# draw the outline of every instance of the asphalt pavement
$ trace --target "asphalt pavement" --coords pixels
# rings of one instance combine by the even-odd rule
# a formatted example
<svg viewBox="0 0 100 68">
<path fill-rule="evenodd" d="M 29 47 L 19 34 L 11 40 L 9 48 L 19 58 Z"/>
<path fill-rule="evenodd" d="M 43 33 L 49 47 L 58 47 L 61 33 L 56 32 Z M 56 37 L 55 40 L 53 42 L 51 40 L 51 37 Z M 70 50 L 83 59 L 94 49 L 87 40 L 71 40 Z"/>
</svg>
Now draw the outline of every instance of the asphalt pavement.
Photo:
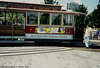
<svg viewBox="0 0 100 68">
<path fill-rule="evenodd" d="M 83 50 L 79 48 L 77 50 L 77 46 L 76 48 L 70 47 L 66 47 L 50 46 L 41 46 L 43 47 L 35 46 L 36 47 L 32 46 L 30 47 L 0 47 L 0 68 L 100 68 L 100 53 L 98 52 Z M 19 54 L 18 53 L 22 52 L 21 53 L 25 52 L 23 53 L 25 54 Z M 33 52 L 30 53 L 30 49 L 32 51 L 33 49 Z M 17 52 L 17 55 L 13 55 L 16 53 Z M 44 52 L 43 50 L 48 50 Z M 24 53 L 27 53 L 28 51 L 28 54 L 26 54 Z M 35 49 L 36 52 L 34 52 Z M 83 48 L 85 47 L 80 47 Z M 58 51 L 53 51 L 56 50 Z M 35 53 L 38 52 L 40 53 Z M 6 55 L 9 54 L 11 55 Z M 61 50 L 58 50 L 59 49 Z M 36 51 L 37 50 L 39 51 Z M 51 51 L 48 51 L 49 50 Z"/>
<path fill-rule="evenodd" d="M 68 43 L 62 43 L 64 44 L 58 43 L 57 44 L 55 43 L 56 44 L 52 43 L 53 44 L 48 43 L 44 44 L 46 43 L 41 43 L 37 45 L 38 44 L 35 44 L 31 43 L 33 44 L 29 43 L 20 44 L 22 43 L 13 44 L 15 43 L 9 44 L 11 43 L 0 44 L 1 49 L 3 47 L 47 47 L 45 46 L 50 47 L 67 47 L 72 48 L 77 50 L 81 50 L 88 51 L 100 52 L 100 44 L 95 42 L 96 43 L 92 42 L 91 41 L 92 45 L 93 46 L 89 46 L 91 47 L 87 49 L 86 47 L 85 49 L 85 44 L 83 43 L 72 43 L 74 44 L 70 43 L 72 44 Z"/>
<path fill-rule="evenodd" d="M 34 43 L 30 44 L 29 43 L 19 44 L 21 43 L 15 44 L 8 43 L 2 44 L 0 44 L 0 68 L 100 68 L 100 44 L 95 42 L 95 43 L 91 41 L 92 45 L 92 47 L 91 45 L 89 49 L 85 48 L 85 44 L 83 43 L 62 43 L 64 44 L 59 43 L 55 44 L 57 43 L 49 43 L 47 44 L 41 43 L 37 45 L 38 44 L 32 44 Z"/>
</svg>

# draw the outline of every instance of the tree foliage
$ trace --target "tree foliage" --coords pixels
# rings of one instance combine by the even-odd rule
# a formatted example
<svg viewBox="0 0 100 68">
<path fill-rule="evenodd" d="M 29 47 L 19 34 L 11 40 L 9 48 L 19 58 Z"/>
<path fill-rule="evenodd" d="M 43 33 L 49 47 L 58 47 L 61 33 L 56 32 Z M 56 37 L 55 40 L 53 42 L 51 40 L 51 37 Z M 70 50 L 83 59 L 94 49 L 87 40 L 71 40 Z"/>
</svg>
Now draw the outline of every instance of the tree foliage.
<svg viewBox="0 0 100 68">
<path fill-rule="evenodd" d="M 87 19 L 91 25 L 91 26 L 95 26 L 100 28 L 100 5 L 97 5 L 97 9 L 96 9 L 91 13 L 87 16 Z"/>
<path fill-rule="evenodd" d="M 85 16 L 86 15 L 79 15 L 81 16 L 76 16 L 76 26 L 83 26 L 87 24 L 85 22 L 84 24 Z M 87 14 L 88 10 L 87 12 L 87 6 L 86 8 L 83 4 L 78 6 L 80 7 L 77 9 L 76 8 L 76 12 L 80 12 L 85 13 Z"/>
<path fill-rule="evenodd" d="M 58 4 L 60 3 L 55 0 L 44 0 L 45 4 Z"/>
</svg>

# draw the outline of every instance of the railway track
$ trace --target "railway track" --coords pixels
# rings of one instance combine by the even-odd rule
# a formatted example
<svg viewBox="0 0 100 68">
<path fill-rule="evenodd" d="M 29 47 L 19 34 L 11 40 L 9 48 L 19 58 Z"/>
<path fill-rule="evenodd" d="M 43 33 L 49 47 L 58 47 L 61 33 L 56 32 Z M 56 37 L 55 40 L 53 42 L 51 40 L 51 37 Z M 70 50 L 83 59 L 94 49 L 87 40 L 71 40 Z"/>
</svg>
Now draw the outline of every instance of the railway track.
<svg viewBox="0 0 100 68">
<path fill-rule="evenodd" d="M 71 48 L 58 47 L 56 48 L 57 47 L 51 48 L 40 48 L 42 47 L 39 48 L 27 49 L 13 50 L 6 50 L 0 51 L 0 57 L 7 56 L 12 56 L 23 55 L 34 54 L 38 54 L 47 53 L 56 52 L 63 51 L 74 50 Z"/>
</svg>

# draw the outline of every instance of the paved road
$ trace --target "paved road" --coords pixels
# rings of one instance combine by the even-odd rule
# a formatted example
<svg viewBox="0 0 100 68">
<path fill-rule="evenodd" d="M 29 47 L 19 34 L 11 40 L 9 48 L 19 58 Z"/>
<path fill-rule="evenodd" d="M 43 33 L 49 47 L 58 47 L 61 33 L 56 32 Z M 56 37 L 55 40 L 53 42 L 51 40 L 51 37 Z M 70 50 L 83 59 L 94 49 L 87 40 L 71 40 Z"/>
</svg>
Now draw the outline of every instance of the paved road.
<svg viewBox="0 0 100 68">
<path fill-rule="evenodd" d="M 26 44 L 10 44 L 6 43 L 8 44 L 0 44 L 1 47 L 38 47 L 36 46 L 41 47 L 47 47 L 45 46 L 49 47 L 53 46 L 51 47 L 69 47 L 74 49 L 77 50 L 90 51 L 96 52 L 100 52 L 100 44 L 96 43 L 92 43 L 92 46 L 88 49 L 86 49 L 84 44 L 79 43 L 75 43 L 71 45 L 72 44 L 67 43 L 61 44 L 44 44 L 44 43 L 39 45 L 33 44 L 26 43 L 28 44 L 24 43 Z"/>
<path fill-rule="evenodd" d="M 100 68 L 100 52 L 87 51 L 86 49 L 84 52 L 84 50 L 77 48 L 79 49 L 75 48 L 70 50 L 67 50 L 67 49 L 65 46 L 64 48 L 66 48 L 66 50 L 65 51 L 50 52 L 37 54 L 32 54 L 22 55 L 10 56 L 6 56 L 0 57 L 0 67 L 5 66 L 5 67 L 8 66 L 10 68 L 11 68 L 11 66 L 18 68 L 21 68 L 19 67 L 24 68 Z M 30 51 L 30 48 L 32 49 L 36 48 L 34 49 L 39 48 L 56 48 L 54 49 L 58 48 L 62 48 L 63 47 L 57 47 L 53 46 L 55 47 L 48 46 L 50 47 L 45 46 L 47 47 L 1 47 L 0 48 L 1 51 L 10 50 L 16 50 L 20 49 L 18 50 L 22 49 L 20 50 L 29 49 Z M 73 48 L 72 46 L 71 48 Z M 22 66 L 24 67 L 21 67 Z"/>
</svg>

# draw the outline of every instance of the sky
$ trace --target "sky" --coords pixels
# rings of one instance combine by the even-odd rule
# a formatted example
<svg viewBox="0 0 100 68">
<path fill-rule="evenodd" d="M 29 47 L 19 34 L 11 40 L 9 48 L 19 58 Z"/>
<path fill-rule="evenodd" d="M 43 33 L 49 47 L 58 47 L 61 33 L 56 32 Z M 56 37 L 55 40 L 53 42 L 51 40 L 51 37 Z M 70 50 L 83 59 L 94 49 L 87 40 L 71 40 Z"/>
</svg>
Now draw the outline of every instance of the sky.
<svg viewBox="0 0 100 68">
<path fill-rule="evenodd" d="M 88 13 L 94 12 L 92 11 L 97 8 L 96 7 L 98 4 L 99 0 L 56 0 L 60 2 L 59 3 L 66 5 L 66 2 L 70 2 L 73 1 L 79 3 L 79 4 L 82 3 L 87 7 L 88 11 Z"/>
<path fill-rule="evenodd" d="M 67 2 L 69 2 L 73 1 L 78 3 L 81 4 L 83 3 L 87 8 L 88 9 L 88 13 L 94 12 L 92 11 L 97 8 L 96 7 L 98 4 L 99 0 L 57 0 L 61 5 L 66 6 Z M 44 0 L 2 0 L 4 1 L 14 1 L 27 2 L 40 3 L 41 2 L 42 4 Z M 1 1 L 1 0 L 0 0 L 0 1 Z"/>
<path fill-rule="evenodd" d="M 94 8 L 95 10 L 98 4 L 99 0 L 81 0 L 81 1 L 88 9 L 88 13 L 89 13 L 93 12 Z"/>
</svg>

